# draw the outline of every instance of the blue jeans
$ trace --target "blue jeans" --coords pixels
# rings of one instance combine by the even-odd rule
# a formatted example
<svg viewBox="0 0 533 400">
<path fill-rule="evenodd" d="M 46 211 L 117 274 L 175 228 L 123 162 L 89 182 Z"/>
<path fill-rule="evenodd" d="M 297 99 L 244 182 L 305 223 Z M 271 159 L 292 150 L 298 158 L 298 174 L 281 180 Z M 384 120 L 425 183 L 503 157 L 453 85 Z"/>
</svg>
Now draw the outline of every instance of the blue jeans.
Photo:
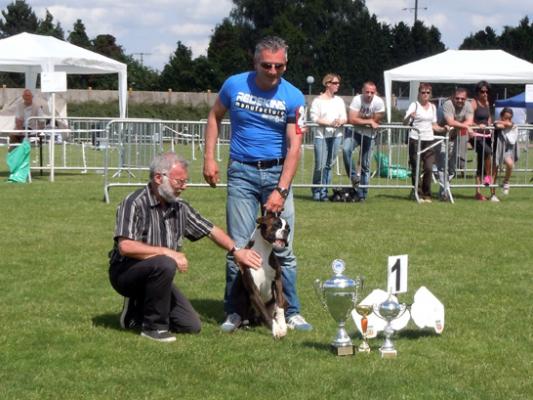
<svg viewBox="0 0 533 400">
<path fill-rule="evenodd" d="M 313 178 L 313 184 L 320 184 L 329 185 L 332 181 L 332 167 L 335 165 L 337 152 L 341 142 L 341 137 L 315 138 L 314 139 L 314 154 L 315 158 Z M 312 187 L 313 198 L 318 199 L 327 198 L 327 187 Z"/>
<path fill-rule="evenodd" d="M 357 146 L 360 146 L 360 156 L 361 170 L 360 185 L 368 186 L 369 181 L 372 150 L 374 138 L 369 136 L 363 135 L 351 129 L 346 129 L 344 137 L 343 150 L 343 160 L 346 172 L 351 179 L 356 177 L 357 173 L 355 162 L 352 156 L 354 151 Z M 357 193 L 360 198 L 366 198 L 369 190 L 365 187 L 359 187 Z"/>
<path fill-rule="evenodd" d="M 227 225 L 228 233 L 239 248 L 246 246 L 256 226 L 256 220 L 260 209 L 276 186 L 282 171 L 282 165 L 260 170 L 253 166 L 234 161 L 230 161 L 227 174 L 228 179 L 227 190 Z M 285 202 L 283 211 L 281 215 L 288 223 L 290 227 L 290 233 L 287 247 L 282 251 L 276 253 L 282 267 L 282 274 L 283 292 L 288 304 L 285 317 L 289 317 L 300 312 L 300 305 L 296 290 L 296 258 L 292 250 L 292 242 L 294 234 L 294 206 L 292 189 Z M 236 312 L 234 288 L 239 268 L 235 265 L 233 257 L 228 255 L 226 269 L 226 285 L 224 299 L 224 311 L 228 314 Z"/>
</svg>

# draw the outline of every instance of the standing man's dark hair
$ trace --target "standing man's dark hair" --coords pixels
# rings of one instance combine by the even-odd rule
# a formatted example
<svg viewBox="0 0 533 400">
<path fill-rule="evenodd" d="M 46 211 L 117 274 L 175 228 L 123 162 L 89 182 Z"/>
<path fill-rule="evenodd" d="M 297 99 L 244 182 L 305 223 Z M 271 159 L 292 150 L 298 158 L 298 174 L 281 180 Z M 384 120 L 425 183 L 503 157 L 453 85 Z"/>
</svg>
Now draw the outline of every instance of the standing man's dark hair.
<svg viewBox="0 0 533 400">
<path fill-rule="evenodd" d="M 218 126 L 228 110 L 231 122 L 230 157 L 227 174 L 227 216 L 228 232 L 238 247 L 245 246 L 252 234 L 259 212 L 279 212 L 294 232 L 294 207 L 291 184 L 297 169 L 303 135 L 305 99 L 301 91 L 282 78 L 287 66 L 287 45 L 282 38 L 271 36 L 263 39 L 256 45 L 254 57 L 254 70 L 229 77 L 224 83 L 208 117 L 204 158 L 204 178 L 214 188 L 219 180 L 219 168 L 214 156 L 215 145 L 219 134 Z M 289 328 L 308 330 L 313 329 L 300 314 L 300 305 L 296 290 L 296 259 L 292 249 L 292 235 L 287 248 L 277 254 L 281 261 L 284 293 L 288 303 L 287 320 Z M 234 285 L 238 271 L 232 256 L 228 253 L 227 262 L 224 308 L 227 318 L 221 327 L 225 331 L 233 331 L 239 327 L 242 318 L 237 314 L 233 298 Z"/>
</svg>

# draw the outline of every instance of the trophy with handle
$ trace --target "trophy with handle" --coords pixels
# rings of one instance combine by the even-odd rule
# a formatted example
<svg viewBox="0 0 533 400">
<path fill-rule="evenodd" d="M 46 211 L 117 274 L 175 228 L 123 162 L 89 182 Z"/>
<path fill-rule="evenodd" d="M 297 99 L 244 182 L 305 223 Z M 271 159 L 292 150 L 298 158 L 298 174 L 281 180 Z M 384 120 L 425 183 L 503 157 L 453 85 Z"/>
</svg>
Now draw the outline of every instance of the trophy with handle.
<svg viewBox="0 0 533 400">
<path fill-rule="evenodd" d="M 373 310 L 376 315 L 386 321 L 387 324 L 384 330 L 385 340 L 380 350 L 381 358 L 394 358 L 398 355 L 391 338 L 394 332 L 392 325 L 392 321 L 402 316 L 407 309 L 407 305 L 399 303 L 393 299 L 392 294 L 390 294 L 387 300 L 379 304 L 374 304 Z"/>
<path fill-rule="evenodd" d="M 345 323 L 349 315 L 350 311 L 354 308 L 357 301 L 358 291 L 362 282 L 360 278 L 353 280 L 343 275 L 345 268 L 345 264 L 343 260 L 337 259 L 333 261 L 331 266 L 335 276 L 324 282 L 316 279 L 314 283 L 315 290 L 318 297 L 325 309 L 337 323 L 338 327 L 336 335 L 331 345 L 332 350 L 337 356 L 354 354 L 354 347 L 350 338 L 345 329 Z"/>
<path fill-rule="evenodd" d="M 362 343 L 358 346 L 358 351 L 367 353 L 371 351 L 370 347 L 367 340 L 368 315 L 372 314 L 373 308 L 371 305 L 367 305 L 359 303 L 355 308 L 358 314 L 361 315 L 361 330 L 363 339 Z"/>
</svg>

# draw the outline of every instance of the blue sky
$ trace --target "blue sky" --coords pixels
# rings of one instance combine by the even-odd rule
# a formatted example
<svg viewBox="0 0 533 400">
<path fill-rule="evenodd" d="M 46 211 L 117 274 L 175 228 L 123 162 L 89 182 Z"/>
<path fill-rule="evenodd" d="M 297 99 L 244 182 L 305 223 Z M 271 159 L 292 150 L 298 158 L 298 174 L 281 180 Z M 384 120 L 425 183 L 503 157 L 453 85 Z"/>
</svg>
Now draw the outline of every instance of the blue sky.
<svg viewBox="0 0 533 400">
<path fill-rule="evenodd" d="M 76 0 L 26 0 L 38 17 L 44 18 L 46 8 L 53 14 L 55 21 L 59 21 L 67 34 L 71 29 L 76 19 L 81 18 L 86 27 L 89 37 L 107 33 L 114 35 L 127 54 L 146 53 L 143 58 L 145 64 L 160 70 L 168 60 L 170 55 L 176 48 L 178 39 L 193 50 L 193 56 L 204 55 L 214 27 L 229 15 L 232 5 L 231 0 L 94 0 L 83 2 Z M 441 31 L 443 43 L 450 49 L 457 48 L 465 37 L 490 25 L 499 35 L 505 25 L 514 26 L 526 15 L 533 21 L 533 0 L 418 0 L 419 6 L 418 18 L 428 25 L 434 25 Z M 403 21 L 409 25 L 413 24 L 414 14 L 409 8 L 413 8 L 416 0 L 366 0 L 367 6 L 372 13 L 376 14 L 379 20 L 391 24 Z M 0 1 L 0 7 L 3 11 L 12 1 Z"/>
</svg>

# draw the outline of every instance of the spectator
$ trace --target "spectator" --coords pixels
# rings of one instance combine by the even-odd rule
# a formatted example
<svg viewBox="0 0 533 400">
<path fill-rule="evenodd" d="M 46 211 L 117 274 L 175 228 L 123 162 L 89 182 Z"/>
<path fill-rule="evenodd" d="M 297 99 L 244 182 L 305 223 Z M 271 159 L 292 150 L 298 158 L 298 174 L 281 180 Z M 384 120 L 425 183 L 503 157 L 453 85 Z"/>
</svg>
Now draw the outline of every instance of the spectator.
<svg viewBox="0 0 533 400">
<path fill-rule="evenodd" d="M 473 112 L 471 103 L 467 101 L 467 90 L 464 88 L 457 88 L 454 93 L 451 99 L 446 100 L 442 105 L 442 118 L 439 122 L 439 126 L 443 127 L 447 126 L 451 128 L 448 145 L 448 176 L 445 182 L 444 172 L 446 160 L 446 150 L 444 142 L 437 151 L 437 165 L 440 188 L 439 196 L 441 200 L 448 201 L 448 194 L 445 190 L 447 183 L 456 175 L 457 157 L 457 149 L 460 143 L 460 137 L 466 137 L 471 131 L 471 127 L 473 123 Z"/>
<path fill-rule="evenodd" d="M 494 183 L 496 183 L 499 169 L 500 169 L 504 163 L 506 167 L 505 174 L 503 181 L 503 194 L 508 196 L 510 188 L 510 178 L 514 167 L 514 163 L 518 160 L 518 153 L 516 144 L 518 132 L 512 121 L 513 115 L 513 109 L 506 107 L 501 110 L 500 115 L 500 119 L 494 123 L 496 130 L 495 132 L 493 166 L 492 170 Z M 492 194 L 495 195 L 495 188 L 491 187 Z"/>
<path fill-rule="evenodd" d="M 32 117 L 42 117 L 44 114 L 42 107 L 34 102 L 32 91 L 26 88 L 23 92 L 22 97 L 23 102 L 18 104 L 15 113 L 15 130 L 35 130 L 44 128 L 44 122 L 34 118 L 30 119 Z M 17 132 L 9 136 L 12 143 L 21 143 L 23 138 L 25 137 L 25 133 L 21 132 Z"/>
<path fill-rule="evenodd" d="M 288 223 L 291 229 L 288 246 L 277 255 L 282 267 L 283 291 L 288 304 L 286 312 L 288 328 L 307 331 L 313 328 L 300 314 L 300 305 L 296 290 L 296 258 L 292 249 L 294 226 L 294 206 L 291 184 L 298 165 L 305 118 L 304 108 L 305 100 L 301 91 L 282 78 L 287 66 L 287 46 L 283 39 L 276 37 L 266 37 L 256 45 L 254 57 L 254 70 L 229 77 L 224 83 L 208 116 L 204 160 L 204 178 L 214 188 L 219 180 L 219 169 L 214 156 L 215 145 L 219 132 L 218 127 L 225 113 L 229 110 L 231 125 L 230 158 L 227 173 L 227 220 L 228 232 L 239 248 L 245 246 L 255 230 L 258 211 L 279 213 Z M 238 270 L 230 253 L 227 260 L 224 306 L 226 319 L 220 328 L 227 333 L 233 331 L 241 325 L 241 316 L 236 313 L 233 289 Z"/>
<path fill-rule="evenodd" d="M 347 122 L 346 107 L 344 100 L 340 97 L 335 95 L 339 88 L 340 82 L 340 78 L 337 74 L 329 73 L 324 76 L 322 83 L 325 88 L 324 92 L 313 100 L 311 107 L 310 114 L 311 120 L 319 125 L 315 130 L 314 143 L 314 151 L 315 159 L 313 179 L 313 185 L 330 185 L 332 181 L 332 167 L 334 166 L 338 149 L 342 140 L 342 131 L 341 127 Z M 327 187 L 312 187 L 313 200 L 318 201 L 328 201 L 328 191 Z"/>
<path fill-rule="evenodd" d="M 430 102 L 432 91 L 432 86 L 428 83 L 421 83 L 419 87 L 418 96 L 418 100 L 410 104 L 404 118 L 404 122 L 417 129 L 409 130 L 408 150 L 409 148 L 409 161 L 412 173 L 411 172 L 412 185 L 415 187 L 422 199 L 422 202 L 431 203 L 431 193 L 432 171 L 435 158 L 434 150 L 432 146 L 434 143 L 434 131 L 441 133 L 445 132 L 447 128 L 438 126 L 437 121 L 436 106 Z M 416 182 L 417 164 L 418 158 L 417 154 L 419 140 L 420 142 L 420 160 L 422 161 L 423 171 L 422 183 L 417 189 L 415 186 Z"/>
<path fill-rule="evenodd" d="M 188 177 L 187 161 L 173 153 L 169 152 L 155 157 L 150 166 L 150 181 L 147 186 L 128 195 L 118 207 L 113 249 L 110 253 L 110 262 L 109 275 L 111 284 L 116 291 L 126 297 L 121 317 L 121 326 L 125 328 L 141 327 L 141 336 L 161 342 L 169 342 L 177 340 L 170 332 L 183 333 L 198 333 L 201 328 L 200 320 L 190 302 L 173 283 L 176 269 L 181 273 L 188 271 L 188 261 L 182 250 L 184 238 L 194 241 L 207 236 L 219 246 L 231 252 L 239 264 L 258 268 L 261 264 L 261 256 L 253 250 L 236 249 L 234 241 L 222 230 L 204 218 L 188 204 L 179 197 L 186 188 Z"/>
<path fill-rule="evenodd" d="M 354 129 L 347 129 L 345 132 L 343 148 L 343 159 L 346 172 L 355 188 L 359 185 L 366 186 L 357 188 L 357 200 L 361 202 L 365 201 L 368 193 L 367 185 L 369 184 L 372 147 L 374 143 L 375 131 L 384 115 L 385 111 L 385 106 L 383 100 L 377 95 L 376 86 L 373 82 L 369 81 L 364 83 L 361 94 L 354 97 L 349 107 L 348 119 L 348 123 L 355 125 Z M 353 157 L 354 150 L 357 146 L 361 147 L 359 162 L 361 166 L 361 173 L 359 178 Z"/>
<path fill-rule="evenodd" d="M 482 184 L 489 186 L 492 184 L 492 160 L 491 131 L 485 128 L 492 124 L 491 111 L 489 97 L 490 85 L 485 81 L 480 81 L 475 88 L 475 97 L 471 101 L 473 112 L 474 123 L 480 129 L 475 129 L 472 133 L 472 137 L 470 141 L 477 154 L 476 183 L 475 199 L 482 201 L 488 200 L 481 192 L 480 188 Z M 491 191 L 490 201 L 495 202 L 499 202 L 498 196 Z"/>
<path fill-rule="evenodd" d="M 20 126 L 22 130 L 23 129 L 32 129 L 30 130 L 42 129 L 44 126 L 44 119 L 41 121 L 35 118 L 30 120 L 31 117 L 44 117 L 44 112 L 42 106 L 38 104 L 33 101 L 33 95 L 30 89 L 24 89 L 22 96 L 23 102 L 18 104 L 16 110 L 15 119 L 16 117 L 16 126 Z"/>
</svg>

